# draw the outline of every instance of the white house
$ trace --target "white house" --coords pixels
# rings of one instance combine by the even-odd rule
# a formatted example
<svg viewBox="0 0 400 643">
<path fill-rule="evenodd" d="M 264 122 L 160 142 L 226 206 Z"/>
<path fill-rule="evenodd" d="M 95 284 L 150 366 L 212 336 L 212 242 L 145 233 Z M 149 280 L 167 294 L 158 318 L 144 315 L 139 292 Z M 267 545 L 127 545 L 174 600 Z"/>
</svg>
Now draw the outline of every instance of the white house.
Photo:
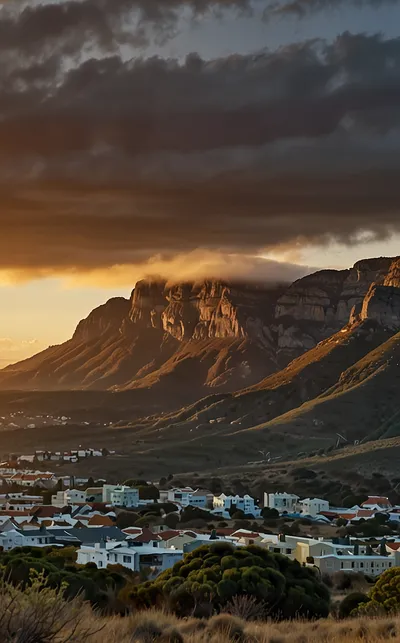
<svg viewBox="0 0 400 643">
<path fill-rule="evenodd" d="M 369 496 L 367 500 L 361 504 L 361 507 L 365 509 L 376 509 L 377 511 L 382 510 L 387 510 L 391 509 L 392 505 L 387 497 L 377 496 Z"/>
<path fill-rule="evenodd" d="M 177 488 L 165 490 L 160 490 L 160 502 L 170 502 L 179 504 L 183 507 L 189 506 L 196 506 L 202 508 L 207 508 L 212 502 L 213 495 L 206 490 L 198 489 L 194 490 L 190 487 L 183 488 Z"/>
<path fill-rule="evenodd" d="M 114 490 L 120 488 L 120 485 L 108 484 L 104 484 L 102 488 L 102 502 L 105 503 L 110 504 L 111 502 L 111 495 Z"/>
<path fill-rule="evenodd" d="M 120 543 L 107 543 L 105 542 L 97 543 L 93 546 L 89 545 L 82 545 L 77 552 L 77 563 L 84 565 L 90 562 L 94 562 L 98 568 L 105 568 L 110 564 L 119 564 L 133 571 L 139 571 L 145 569 L 149 570 L 151 577 L 155 577 L 163 571 L 170 568 L 183 557 L 183 552 L 180 550 L 161 548 L 157 548 L 141 543 L 135 544 L 133 540 L 130 544 Z"/>
<path fill-rule="evenodd" d="M 131 508 L 139 506 L 139 490 L 137 489 L 126 486 L 120 486 L 111 491 L 111 504 L 115 506 Z"/>
<path fill-rule="evenodd" d="M 323 511 L 329 511 L 329 502 L 325 500 L 317 498 L 307 498 L 300 501 L 299 504 L 301 507 L 301 512 L 304 516 L 308 516 L 315 517 Z"/>
<path fill-rule="evenodd" d="M 319 568 L 321 573 L 332 574 L 338 571 L 357 572 L 373 576 L 378 576 L 390 568 L 399 566 L 400 562 L 400 552 L 395 552 L 388 556 L 381 556 L 376 554 L 370 555 L 366 554 L 360 555 L 355 555 L 351 554 L 345 555 L 333 554 L 321 556 L 314 556 L 311 564 Z"/>
<path fill-rule="evenodd" d="M 238 495 L 234 496 L 226 496 L 224 493 L 219 496 L 214 496 L 213 501 L 213 506 L 215 513 L 220 513 L 223 515 L 229 515 L 229 510 L 233 507 L 244 512 L 246 514 L 252 514 L 255 518 L 260 515 L 261 511 L 255 503 L 254 499 L 246 493 L 242 498 Z"/>
<path fill-rule="evenodd" d="M 8 530 L 0 533 L 0 544 L 5 552 L 16 547 L 45 547 L 55 543 L 55 537 L 46 531 L 46 529 L 41 527 L 42 528 L 30 529 L 20 529 Z"/>
<path fill-rule="evenodd" d="M 58 507 L 63 507 L 68 505 L 72 505 L 79 504 L 86 502 L 86 491 L 75 489 L 70 489 L 63 491 L 59 491 L 51 496 L 51 505 Z"/>
<path fill-rule="evenodd" d="M 300 498 L 296 494 L 292 494 L 284 492 L 282 493 L 264 493 L 264 507 L 267 507 L 271 509 L 276 509 L 280 513 L 286 512 L 289 513 L 296 512 L 297 504 Z"/>
</svg>

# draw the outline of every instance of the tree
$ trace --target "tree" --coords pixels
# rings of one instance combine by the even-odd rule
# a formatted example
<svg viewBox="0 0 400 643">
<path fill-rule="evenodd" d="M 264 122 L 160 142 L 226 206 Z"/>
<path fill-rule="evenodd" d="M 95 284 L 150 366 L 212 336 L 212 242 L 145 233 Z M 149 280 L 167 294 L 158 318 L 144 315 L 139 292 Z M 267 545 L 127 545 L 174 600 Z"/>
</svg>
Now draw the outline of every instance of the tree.
<svg viewBox="0 0 400 643">
<path fill-rule="evenodd" d="M 400 567 L 394 567 L 385 571 L 379 578 L 369 594 L 368 601 L 360 605 L 356 611 L 360 614 L 377 614 L 381 612 L 392 613 L 397 613 L 400 609 Z"/>
<path fill-rule="evenodd" d="M 264 520 L 277 519 L 279 518 L 279 514 L 278 510 L 274 509 L 275 508 L 264 507 L 261 512 L 261 515 Z"/>
<path fill-rule="evenodd" d="M 170 528 L 171 529 L 176 529 L 176 528 L 179 523 L 179 516 L 175 513 L 170 513 L 165 516 L 164 520 L 164 524 Z"/>
<path fill-rule="evenodd" d="M 158 488 L 153 485 L 143 485 L 138 487 L 139 492 L 139 496 L 141 500 L 153 500 L 158 501 L 159 499 L 159 492 Z"/>
<path fill-rule="evenodd" d="M 368 602 L 368 597 L 366 594 L 359 592 L 354 592 L 349 594 L 341 601 L 338 614 L 340 619 L 344 619 L 350 617 L 352 612 L 355 610 L 357 610 L 360 605 Z"/>
<path fill-rule="evenodd" d="M 122 511 L 118 513 L 116 520 L 116 524 L 119 529 L 124 529 L 135 526 L 140 517 L 139 513 L 128 511 Z"/>
<path fill-rule="evenodd" d="M 266 615 L 275 619 L 327 617 L 329 610 L 329 591 L 312 570 L 302 566 L 297 562 L 253 545 L 235 548 L 231 544 L 219 541 L 211 545 L 202 546 L 187 555 L 170 569 L 165 571 L 156 579 L 137 586 L 132 593 L 132 601 L 137 608 L 143 608 L 165 604 L 179 616 L 186 616 L 195 613 L 198 605 L 209 604 L 214 612 L 223 610 L 238 596 L 254 596 L 264 607 Z"/>
<path fill-rule="evenodd" d="M 346 526 L 348 521 L 344 518 L 339 518 L 338 520 L 337 518 L 336 525 L 339 527 L 344 527 Z"/>
</svg>

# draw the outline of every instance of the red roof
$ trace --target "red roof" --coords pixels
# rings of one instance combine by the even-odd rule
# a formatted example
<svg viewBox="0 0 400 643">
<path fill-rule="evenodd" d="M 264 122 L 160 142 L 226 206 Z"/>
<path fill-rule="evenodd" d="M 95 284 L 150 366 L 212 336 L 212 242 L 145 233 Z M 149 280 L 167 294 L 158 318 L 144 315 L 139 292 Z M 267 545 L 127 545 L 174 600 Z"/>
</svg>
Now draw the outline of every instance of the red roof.
<svg viewBox="0 0 400 643">
<path fill-rule="evenodd" d="M 166 541 L 172 538 L 180 535 L 180 533 L 179 531 L 169 530 L 171 531 L 160 532 L 158 535 L 161 540 Z"/>
<path fill-rule="evenodd" d="M 238 530 L 231 535 L 237 538 L 239 538 L 256 539 L 260 537 L 260 534 L 256 532 L 250 532 L 250 533 Z"/>
<path fill-rule="evenodd" d="M 399 550 L 400 546 L 400 542 L 395 542 L 393 543 L 386 543 L 388 548 L 389 548 L 394 551 L 395 551 Z"/>
<path fill-rule="evenodd" d="M 369 496 L 367 500 L 363 502 L 361 506 L 368 505 L 377 505 L 390 507 L 392 506 L 390 502 L 387 497 L 373 496 Z"/>
<path fill-rule="evenodd" d="M 123 529 L 122 531 L 127 534 L 138 534 L 142 532 L 142 529 L 138 527 L 137 528 L 133 527 L 128 527 L 130 528 Z"/>
<path fill-rule="evenodd" d="M 367 509 L 359 509 L 357 512 L 357 516 L 358 518 L 362 517 L 366 518 L 367 517 L 372 517 L 376 512 L 375 510 Z"/>
<path fill-rule="evenodd" d="M 43 518 L 51 518 L 55 515 L 61 513 L 61 509 L 60 508 L 49 505 L 44 505 L 42 506 L 36 506 L 32 508 L 32 512 L 33 512 L 35 516 Z"/>
<path fill-rule="evenodd" d="M 143 528 L 142 533 L 138 534 L 137 536 L 133 538 L 134 542 L 137 542 L 148 543 L 152 541 L 160 540 L 159 536 L 150 531 L 148 528 Z"/>
</svg>

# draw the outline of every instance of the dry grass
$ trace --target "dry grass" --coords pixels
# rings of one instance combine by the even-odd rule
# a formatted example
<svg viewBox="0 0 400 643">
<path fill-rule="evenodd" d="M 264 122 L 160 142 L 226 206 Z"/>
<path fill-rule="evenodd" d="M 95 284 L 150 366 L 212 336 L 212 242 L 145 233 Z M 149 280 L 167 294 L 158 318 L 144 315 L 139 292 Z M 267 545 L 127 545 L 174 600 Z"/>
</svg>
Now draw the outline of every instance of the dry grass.
<svg viewBox="0 0 400 643">
<path fill-rule="evenodd" d="M 51 589 L 41 576 L 37 575 L 33 579 L 32 586 L 24 589 L 15 588 L 0 579 L 0 643 L 7 643 L 382 643 L 390 640 L 400 643 L 400 617 L 366 618 L 338 621 L 331 618 L 312 622 L 296 621 L 277 622 L 246 621 L 227 613 L 216 615 L 207 620 L 194 618 L 180 619 L 168 612 L 154 609 L 135 613 L 125 617 L 104 617 L 93 611 L 78 598 L 68 602 L 63 599 L 63 588 Z"/>
<path fill-rule="evenodd" d="M 381 643 L 389 641 L 400 643 L 400 617 L 369 619 L 364 618 L 340 621 L 329 619 L 314 622 L 248 623 L 226 614 L 214 617 L 208 621 L 192 619 L 180 620 L 172 615 L 154 610 L 150 610 L 122 619 L 118 617 L 105 619 L 100 619 L 95 615 L 91 615 L 91 622 L 86 624 L 88 628 L 98 628 L 100 620 L 105 628 L 85 640 L 89 643 L 229 643 L 233 642 L 240 643 Z"/>
</svg>

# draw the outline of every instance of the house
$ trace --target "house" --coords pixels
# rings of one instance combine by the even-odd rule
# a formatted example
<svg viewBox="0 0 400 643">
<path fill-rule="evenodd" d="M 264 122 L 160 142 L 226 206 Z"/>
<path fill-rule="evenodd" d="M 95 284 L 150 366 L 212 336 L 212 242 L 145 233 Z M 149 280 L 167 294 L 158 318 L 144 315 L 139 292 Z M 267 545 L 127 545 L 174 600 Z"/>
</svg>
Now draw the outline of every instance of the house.
<svg viewBox="0 0 400 643">
<path fill-rule="evenodd" d="M 267 507 L 271 509 L 276 509 L 280 513 L 285 513 L 283 512 L 291 513 L 296 511 L 297 505 L 300 498 L 296 494 L 292 494 L 284 492 L 282 493 L 264 493 L 264 507 Z"/>
<path fill-rule="evenodd" d="M 325 500 L 317 498 L 307 498 L 300 501 L 299 504 L 301 508 L 301 514 L 305 516 L 310 516 L 314 518 L 320 513 L 329 511 L 329 502 Z"/>
<path fill-rule="evenodd" d="M 213 498 L 213 504 L 214 512 L 227 517 L 229 516 L 229 510 L 233 509 L 240 510 L 246 514 L 251 515 L 256 518 L 261 514 L 261 510 L 256 506 L 253 498 L 246 493 L 242 498 L 238 495 L 234 496 L 227 496 L 222 493 L 222 494 Z"/>
<path fill-rule="evenodd" d="M 126 535 L 117 526 L 95 527 L 72 527 L 64 528 L 66 529 L 57 527 L 52 528 L 48 528 L 48 532 L 54 536 L 56 543 L 68 545 L 70 544 L 79 545 L 93 545 L 102 541 L 109 542 L 121 542 L 126 540 Z"/>
<path fill-rule="evenodd" d="M 344 555 L 333 554 L 313 557 L 311 564 L 319 569 L 322 574 L 332 574 L 338 571 L 357 572 L 363 573 L 372 576 L 378 576 L 389 569 L 400 565 L 400 552 L 397 551 L 387 556 L 383 556 L 376 554 L 368 555 L 370 554 L 356 555 L 352 554 Z"/>
<path fill-rule="evenodd" d="M 16 547 L 43 547 L 55 544 L 55 537 L 47 531 L 45 527 L 43 527 L 32 529 L 21 529 L 17 528 L 0 533 L 0 543 L 4 551 L 7 551 Z"/>
<path fill-rule="evenodd" d="M 77 552 L 77 562 L 84 565 L 90 562 L 94 562 L 98 568 L 105 568 L 110 564 L 119 564 L 133 571 L 149 570 L 149 577 L 155 577 L 165 570 L 170 568 L 184 556 L 182 550 L 156 549 L 148 545 L 135 545 L 134 541 L 127 544 L 115 543 L 107 543 L 102 541 L 92 546 L 82 545 Z"/>
<path fill-rule="evenodd" d="M 167 548 L 179 550 L 183 550 L 186 544 L 190 543 L 196 539 L 196 535 L 192 532 L 179 531 L 169 530 L 171 531 L 160 532 L 159 534 L 160 540 L 159 547 L 163 548 Z"/>
<path fill-rule="evenodd" d="M 104 484 L 102 488 L 102 502 L 106 503 L 107 504 L 111 504 L 111 495 L 114 490 L 119 488 L 120 486 L 121 485 L 108 484 Z"/>
<path fill-rule="evenodd" d="M 195 506 L 202 508 L 207 508 L 212 505 L 213 494 L 206 490 L 198 489 L 194 490 L 190 487 L 183 488 L 177 488 L 165 490 L 160 490 L 160 502 L 163 503 L 169 502 L 176 503 L 182 507 Z"/>
<path fill-rule="evenodd" d="M 85 501 L 88 502 L 102 502 L 103 494 L 103 492 L 102 487 L 88 487 L 86 490 L 86 496 Z"/>
<path fill-rule="evenodd" d="M 376 511 L 383 510 L 389 510 L 392 506 L 392 505 L 387 497 L 377 496 L 369 496 L 367 500 L 363 502 L 361 506 L 365 509 L 375 509 Z"/>
<path fill-rule="evenodd" d="M 111 491 L 111 504 L 115 506 L 131 508 L 139 506 L 139 490 L 137 489 L 126 486 L 120 486 Z"/>
<path fill-rule="evenodd" d="M 53 506 L 63 507 L 68 505 L 72 505 L 86 502 L 86 491 L 75 489 L 69 489 L 65 491 L 59 491 L 51 496 L 51 502 Z"/>
</svg>

